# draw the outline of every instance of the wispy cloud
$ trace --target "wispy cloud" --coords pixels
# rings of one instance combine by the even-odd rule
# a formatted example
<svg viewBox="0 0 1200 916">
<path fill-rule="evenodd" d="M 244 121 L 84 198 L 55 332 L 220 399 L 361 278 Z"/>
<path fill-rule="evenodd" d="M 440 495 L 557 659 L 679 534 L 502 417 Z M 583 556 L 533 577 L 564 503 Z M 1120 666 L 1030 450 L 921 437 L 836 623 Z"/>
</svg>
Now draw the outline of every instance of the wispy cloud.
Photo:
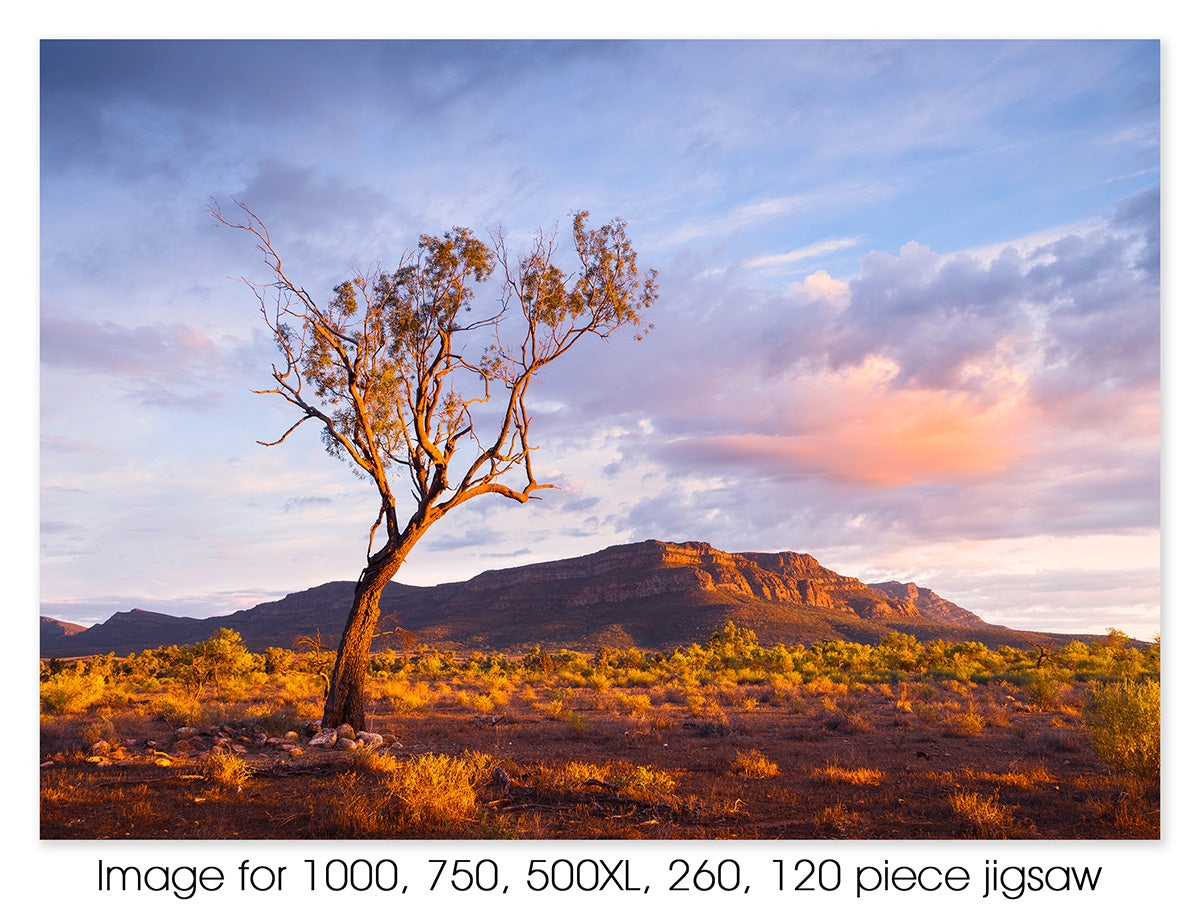
<svg viewBox="0 0 1200 916">
<path fill-rule="evenodd" d="M 774 270 L 790 268 L 798 264 L 841 250 L 854 247 L 862 243 L 860 237 L 845 237 L 824 240 L 813 244 L 781 253 L 758 256 L 745 261 L 743 267 L 753 270 L 759 269 Z"/>
</svg>

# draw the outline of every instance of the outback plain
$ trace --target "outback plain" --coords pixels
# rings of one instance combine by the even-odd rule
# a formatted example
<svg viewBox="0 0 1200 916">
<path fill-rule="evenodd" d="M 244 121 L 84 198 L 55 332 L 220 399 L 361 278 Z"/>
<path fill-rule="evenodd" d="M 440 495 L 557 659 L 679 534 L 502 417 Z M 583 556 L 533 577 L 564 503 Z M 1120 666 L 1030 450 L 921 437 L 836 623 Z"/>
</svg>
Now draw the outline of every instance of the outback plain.
<svg viewBox="0 0 1200 916">
<path fill-rule="evenodd" d="M 373 654 L 366 729 L 320 729 L 319 721 L 332 653 L 313 644 L 251 652 L 231 629 L 193 645 L 41 663 L 41 836 L 46 839 L 377 838 L 822 838 L 1151 839 L 1159 837 L 1158 645 L 1137 644 L 1117 631 L 1091 641 L 1021 648 L 890 635 L 873 645 L 832 639 L 806 646 L 760 645 L 754 631 L 729 623 L 706 640 L 666 651 L 602 648 L 593 651 L 457 652 L 418 644 Z"/>
</svg>

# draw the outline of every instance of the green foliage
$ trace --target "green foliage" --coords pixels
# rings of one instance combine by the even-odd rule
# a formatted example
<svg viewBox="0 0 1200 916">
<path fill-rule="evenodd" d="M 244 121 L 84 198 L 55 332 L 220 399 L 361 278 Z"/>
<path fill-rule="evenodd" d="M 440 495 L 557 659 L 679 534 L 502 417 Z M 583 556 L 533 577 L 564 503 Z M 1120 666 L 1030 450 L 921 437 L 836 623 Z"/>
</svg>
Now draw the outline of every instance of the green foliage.
<svg viewBox="0 0 1200 916">
<path fill-rule="evenodd" d="M 240 633 L 223 627 L 213 638 L 180 650 L 177 664 L 184 674 L 184 678 L 198 685 L 211 683 L 218 686 L 247 673 L 258 666 L 259 660 L 245 649 Z"/>
<path fill-rule="evenodd" d="M 264 663 L 264 671 L 269 675 L 275 675 L 284 673 L 292 669 L 295 661 L 294 653 L 285 649 L 273 647 L 268 647 L 263 655 Z"/>
<path fill-rule="evenodd" d="M 1096 752 L 1110 766 L 1140 776 L 1155 775 L 1160 768 L 1160 682 L 1154 678 L 1138 682 L 1128 680 L 1096 686 L 1084 714 Z"/>
</svg>

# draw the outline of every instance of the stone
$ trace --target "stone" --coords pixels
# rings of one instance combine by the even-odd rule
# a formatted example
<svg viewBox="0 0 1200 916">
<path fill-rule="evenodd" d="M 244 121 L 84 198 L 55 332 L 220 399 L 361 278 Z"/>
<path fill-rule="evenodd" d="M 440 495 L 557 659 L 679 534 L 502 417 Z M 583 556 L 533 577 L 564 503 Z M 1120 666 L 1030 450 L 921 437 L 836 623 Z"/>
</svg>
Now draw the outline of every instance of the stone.
<svg viewBox="0 0 1200 916">
<path fill-rule="evenodd" d="M 322 747 L 329 746 L 335 743 L 338 739 L 336 731 L 332 729 L 322 729 L 308 741 L 309 746 L 318 747 Z"/>
</svg>

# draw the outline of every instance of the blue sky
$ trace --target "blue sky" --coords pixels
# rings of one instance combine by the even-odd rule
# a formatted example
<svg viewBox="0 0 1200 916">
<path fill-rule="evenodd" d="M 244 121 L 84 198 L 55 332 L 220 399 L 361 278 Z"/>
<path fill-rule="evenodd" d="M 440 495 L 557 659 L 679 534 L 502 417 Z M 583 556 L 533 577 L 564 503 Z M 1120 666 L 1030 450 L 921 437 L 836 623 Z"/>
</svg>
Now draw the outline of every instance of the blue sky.
<svg viewBox="0 0 1200 916">
<path fill-rule="evenodd" d="M 241 198 L 267 223 L 292 271 L 310 291 L 327 291 L 357 268 L 394 263 L 422 232 L 502 227 L 514 245 L 586 208 L 597 222 L 622 217 L 643 262 L 661 272 L 652 334 L 599 341 L 552 368 L 536 392 L 539 477 L 560 485 L 536 505 L 474 500 L 433 528 L 397 578 L 420 585 L 466 578 L 484 569 L 566 557 L 641 539 L 705 540 L 724 550 L 798 550 L 849 576 L 916 581 L 998 624 L 1092 633 L 1113 625 L 1147 638 L 1159 630 L 1159 249 L 1160 177 L 1159 44 L 1154 41 L 852 41 L 214 42 L 46 41 L 40 59 L 40 611 L 89 625 L 130 607 L 201 616 L 228 612 L 326 581 L 358 576 L 375 512 L 369 488 L 323 452 L 314 431 L 263 449 L 294 421 L 285 404 L 249 392 L 268 383 L 272 350 L 253 297 L 235 278 L 265 276 L 250 240 L 213 224 L 208 201 Z"/>
</svg>

